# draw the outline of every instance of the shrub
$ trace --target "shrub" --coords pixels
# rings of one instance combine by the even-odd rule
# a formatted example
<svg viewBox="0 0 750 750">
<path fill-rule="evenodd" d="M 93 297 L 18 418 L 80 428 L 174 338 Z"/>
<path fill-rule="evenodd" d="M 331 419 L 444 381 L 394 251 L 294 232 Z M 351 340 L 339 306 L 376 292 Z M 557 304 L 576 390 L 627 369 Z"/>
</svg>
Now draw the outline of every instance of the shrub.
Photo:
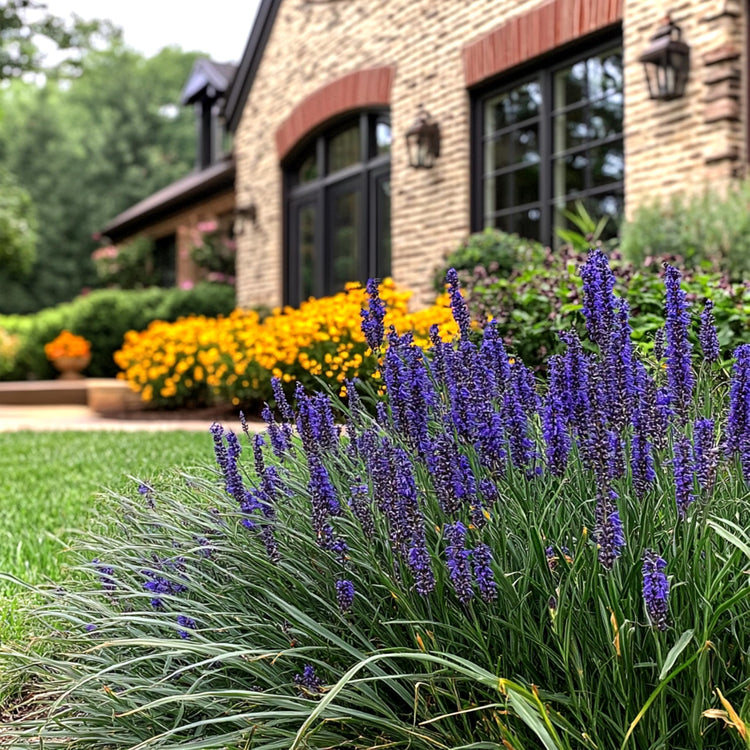
<svg viewBox="0 0 750 750">
<path fill-rule="evenodd" d="M 191 258 L 198 267 L 211 279 L 233 284 L 236 272 L 236 242 L 231 235 L 232 217 L 228 216 L 219 221 L 206 221 L 198 223 L 193 230 Z"/>
<path fill-rule="evenodd" d="M 575 326 L 579 333 L 583 331 L 582 300 L 582 283 L 576 272 L 587 256 L 563 250 L 548 251 L 542 260 L 518 269 L 510 277 L 490 272 L 481 266 L 461 276 L 466 288 L 467 302 L 473 318 L 482 327 L 492 318 L 496 321 L 500 334 L 513 352 L 528 364 L 537 367 L 543 364 L 547 356 L 564 349 L 558 333 L 566 324 Z M 715 316 L 722 344 L 750 342 L 750 290 L 746 284 L 731 284 L 719 271 L 687 271 L 682 283 L 691 302 L 701 302 L 708 298 L 713 298 Z M 647 352 L 652 348 L 656 331 L 663 326 L 662 304 L 663 292 L 663 279 L 656 269 L 661 269 L 661 263 L 654 262 L 650 268 L 640 268 L 624 261 L 616 252 L 610 257 L 617 272 L 617 290 L 627 301 L 630 307 L 634 341 Z"/>
<path fill-rule="evenodd" d="M 346 379 L 376 377 L 377 363 L 360 328 L 360 311 L 366 294 L 358 284 L 351 284 L 344 292 L 326 298 L 310 299 L 297 308 L 278 308 L 262 320 L 258 313 L 238 310 L 227 317 L 215 319 L 188 317 L 171 324 L 156 321 L 143 331 L 131 331 L 126 336 L 123 347 L 115 356 L 124 378 L 149 404 L 164 407 L 211 404 L 217 400 L 252 409 L 271 397 L 269 380 L 272 375 L 287 383 L 297 381 L 308 387 L 322 382 L 337 393 Z M 397 291 L 391 280 L 383 283 L 382 293 L 388 312 L 385 324 L 413 331 L 418 342 L 427 343 L 429 326 L 434 322 L 445 323 L 446 336 L 454 330 L 448 322 L 450 311 L 444 301 L 422 313 L 408 314 L 409 293 Z"/>
<path fill-rule="evenodd" d="M 444 289 L 445 275 L 448 269 L 453 268 L 459 271 L 473 271 L 478 265 L 502 276 L 506 276 L 519 266 L 538 259 L 544 254 L 544 248 L 540 243 L 492 228 L 487 228 L 482 231 L 470 235 L 460 247 L 448 256 L 440 268 L 435 272 L 434 287 L 439 293 Z"/>
<path fill-rule="evenodd" d="M 0 379 L 14 370 L 16 366 L 16 362 L 21 343 L 19 336 L 10 333 L 0 327 Z"/>
<path fill-rule="evenodd" d="M 461 339 L 422 350 L 407 336 L 392 335 L 381 365 L 387 395 L 374 420 L 350 387 L 345 435 L 333 425 L 334 401 L 298 390 L 296 414 L 280 397 L 278 422 L 269 414 L 269 431 L 246 446 L 216 425 L 212 429 L 219 474 L 214 483 L 183 474 L 156 486 L 141 485 L 119 512 L 120 532 L 84 540 L 76 568 L 87 580 L 49 588 L 40 620 L 42 656 L 16 655 L 33 690 L 7 734 L 53 747 L 126 747 L 197 748 L 460 747 L 630 748 L 673 747 L 720 750 L 741 746 L 748 716 L 745 663 L 750 642 L 750 586 L 747 579 L 750 458 L 750 345 L 736 349 L 731 388 L 720 365 L 709 316 L 704 316 L 698 366 L 686 334 L 690 311 L 675 267 L 666 270 L 667 367 L 656 356 L 640 360 L 633 355 L 626 304 L 611 293 L 613 282 L 604 255 L 594 253 L 584 268 L 584 306 L 592 353 L 569 331 L 564 355 L 550 361 L 549 389 L 539 390 L 522 363 L 507 358 L 494 325 L 474 344 L 454 278 L 450 290 Z M 370 334 L 378 327 L 373 303 L 365 319 Z"/>
<path fill-rule="evenodd" d="M 750 270 L 750 181 L 742 181 L 729 186 L 724 193 L 709 189 L 689 195 L 677 194 L 666 201 L 655 201 L 643 205 L 637 209 L 632 220 L 623 224 L 621 248 L 625 256 L 637 266 L 647 266 L 660 256 L 669 255 L 680 258 L 687 267 L 698 268 L 704 262 L 715 263 L 734 280 L 743 280 Z"/>
<path fill-rule="evenodd" d="M 222 284 L 200 283 L 190 290 L 152 288 L 140 290 L 97 290 L 68 303 L 27 316 L 0 316 L 0 326 L 18 336 L 21 342 L 13 370 L 0 377 L 19 380 L 54 377 L 54 370 L 44 354 L 44 345 L 65 329 L 90 340 L 92 351 L 92 360 L 87 372 L 93 377 L 113 377 L 119 372 L 112 355 L 122 346 L 125 333 L 130 329 L 142 330 L 154 319 L 175 320 L 182 315 L 191 313 L 209 315 L 227 314 L 234 308 L 234 289 Z"/>
<path fill-rule="evenodd" d="M 97 249 L 91 256 L 99 279 L 102 285 L 120 289 L 142 289 L 156 284 L 158 280 L 154 270 L 154 242 L 149 238 L 142 235 L 118 246 L 111 245 Z"/>
</svg>

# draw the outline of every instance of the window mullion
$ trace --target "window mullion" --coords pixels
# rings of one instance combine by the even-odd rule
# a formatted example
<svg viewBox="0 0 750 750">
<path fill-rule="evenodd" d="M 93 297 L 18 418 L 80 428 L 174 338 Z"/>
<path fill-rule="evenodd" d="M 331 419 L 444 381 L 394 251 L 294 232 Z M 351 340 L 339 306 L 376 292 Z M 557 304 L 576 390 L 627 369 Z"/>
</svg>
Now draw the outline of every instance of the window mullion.
<svg viewBox="0 0 750 750">
<path fill-rule="evenodd" d="M 552 75 L 551 70 L 544 70 L 540 75 L 540 85 L 542 93 L 539 128 L 540 134 L 540 175 L 539 195 L 541 207 L 540 228 L 540 238 L 544 241 L 550 241 L 552 233 L 552 172 L 553 166 L 551 156 L 553 150 L 552 145 L 552 119 L 551 114 L 553 107 L 552 96 L 553 98 Z"/>
</svg>

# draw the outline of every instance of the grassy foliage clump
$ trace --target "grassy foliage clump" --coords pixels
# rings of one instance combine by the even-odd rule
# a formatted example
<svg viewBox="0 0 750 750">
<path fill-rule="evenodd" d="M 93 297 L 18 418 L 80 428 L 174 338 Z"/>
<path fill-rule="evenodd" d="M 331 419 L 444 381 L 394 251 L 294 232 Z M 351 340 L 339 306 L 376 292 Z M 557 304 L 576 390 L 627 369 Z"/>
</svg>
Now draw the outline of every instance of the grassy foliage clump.
<svg viewBox="0 0 750 750">
<path fill-rule="evenodd" d="M 119 531 L 85 538 L 77 552 L 83 583 L 52 590 L 40 618 L 47 623 L 45 656 L 15 655 L 20 671 L 36 688 L 8 735 L 54 748 L 332 748 L 620 748 L 740 748 L 750 717 L 746 663 L 750 646 L 749 499 L 750 455 L 750 347 L 739 347 L 730 379 L 722 367 L 710 310 L 702 316 L 699 359 L 687 335 L 690 312 L 676 268 L 666 270 L 666 348 L 641 361 L 633 352 L 627 304 L 613 294 L 614 280 L 603 254 L 594 253 L 582 270 L 586 326 L 594 351 L 587 353 L 574 332 L 564 333 L 565 353 L 549 362 L 549 385 L 543 392 L 523 364 L 508 357 L 493 324 L 476 343 L 455 273 L 449 274 L 451 303 L 460 337 L 444 344 L 435 330 L 428 351 L 390 330 L 382 350 L 384 308 L 373 285 L 362 327 L 369 345 L 381 353 L 385 400 L 349 382 L 345 432 L 334 421 L 335 400 L 298 388 L 294 412 L 275 381 L 278 415 L 268 412 L 269 432 L 252 438 L 212 428 L 218 471 L 214 481 L 182 475 L 161 489 L 148 486 L 121 501 Z"/>
</svg>

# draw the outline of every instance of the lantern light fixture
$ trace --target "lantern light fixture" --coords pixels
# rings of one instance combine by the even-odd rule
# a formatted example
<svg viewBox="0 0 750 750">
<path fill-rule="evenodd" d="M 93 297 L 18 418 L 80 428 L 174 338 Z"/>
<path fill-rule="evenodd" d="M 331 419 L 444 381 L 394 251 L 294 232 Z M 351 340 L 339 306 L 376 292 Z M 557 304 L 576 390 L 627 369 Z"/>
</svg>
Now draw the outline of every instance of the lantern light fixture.
<svg viewBox="0 0 750 750">
<path fill-rule="evenodd" d="M 426 110 L 420 105 L 416 120 L 406 133 L 406 140 L 410 167 L 428 169 L 432 167 L 440 152 L 440 129 L 438 123 L 434 121 Z"/>
<path fill-rule="evenodd" d="M 681 28 L 668 17 L 651 39 L 648 48 L 639 56 L 639 61 L 643 63 L 650 99 L 666 101 L 681 98 L 684 94 L 690 66 L 689 55 L 690 50 L 689 45 L 682 41 Z"/>
</svg>

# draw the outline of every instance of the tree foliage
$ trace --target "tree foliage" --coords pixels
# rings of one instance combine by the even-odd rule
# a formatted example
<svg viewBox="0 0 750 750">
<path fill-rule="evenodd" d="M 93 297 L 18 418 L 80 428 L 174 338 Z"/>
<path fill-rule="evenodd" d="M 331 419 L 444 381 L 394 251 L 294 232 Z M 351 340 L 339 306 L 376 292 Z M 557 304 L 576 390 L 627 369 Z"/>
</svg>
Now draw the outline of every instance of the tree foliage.
<svg viewBox="0 0 750 750">
<path fill-rule="evenodd" d="M 69 299 L 98 282 L 90 256 L 97 243 L 91 238 L 116 214 L 187 173 L 193 165 L 195 152 L 194 114 L 179 105 L 180 92 L 198 55 L 168 47 L 149 59 L 126 47 L 115 33 L 104 50 L 88 49 L 81 60 L 80 76 L 64 80 L 49 78 L 43 83 L 15 80 L 0 91 L 0 165 L 10 171 L 33 198 L 39 221 L 37 260 L 31 275 L 21 282 L 0 274 L 0 313 L 28 313 Z"/>
<path fill-rule="evenodd" d="M 0 168 L 0 266 L 12 277 L 21 277 L 29 274 L 36 256 L 36 219 L 34 206 L 28 191 L 18 185 L 12 176 Z"/>
<path fill-rule="evenodd" d="M 70 21 L 48 13 L 45 5 L 34 0 L 1 0 L 0 5 L 0 80 L 19 77 L 26 73 L 36 73 L 41 72 L 66 75 L 74 74 L 78 69 L 82 51 L 91 47 L 98 36 L 106 38 L 122 34 L 108 22 L 96 20 L 86 21 L 74 15 Z M 40 42 L 50 45 L 60 53 L 51 67 L 47 62 Z"/>
</svg>

